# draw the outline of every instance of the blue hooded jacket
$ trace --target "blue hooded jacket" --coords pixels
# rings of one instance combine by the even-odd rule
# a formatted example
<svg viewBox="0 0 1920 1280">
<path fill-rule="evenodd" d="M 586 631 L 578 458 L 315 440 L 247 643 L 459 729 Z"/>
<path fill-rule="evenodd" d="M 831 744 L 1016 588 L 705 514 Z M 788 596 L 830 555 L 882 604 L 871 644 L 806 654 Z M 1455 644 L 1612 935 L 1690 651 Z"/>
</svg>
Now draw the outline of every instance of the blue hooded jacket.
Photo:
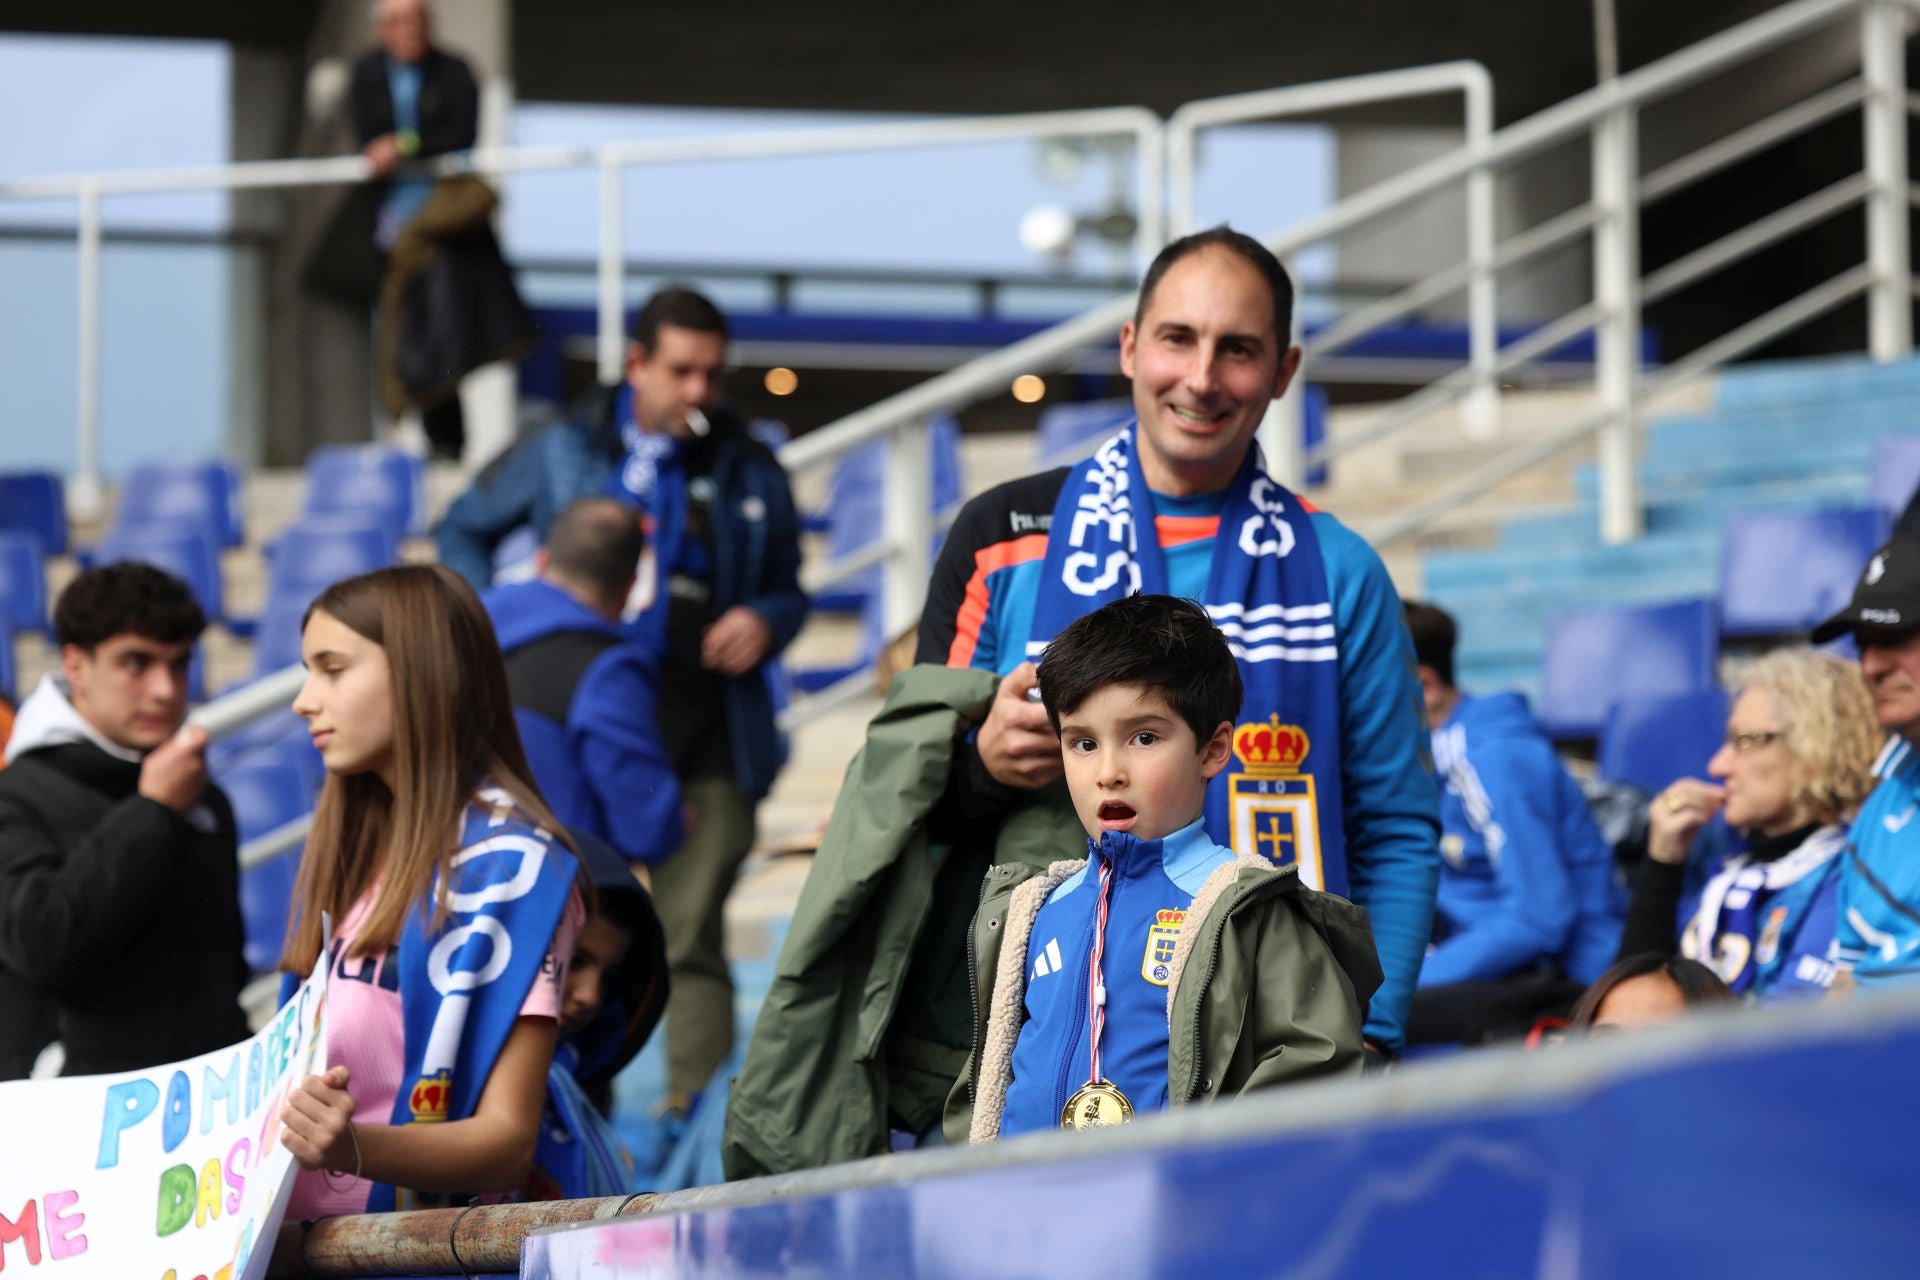
<svg viewBox="0 0 1920 1280">
<path fill-rule="evenodd" d="M 1442 867 L 1436 901 L 1435 944 L 1421 969 L 1421 987 L 1496 979 L 1544 962 L 1554 964 L 1575 981 L 1589 984 L 1612 963 L 1622 929 L 1623 895 L 1614 878 L 1612 853 L 1594 822 L 1584 794 L 1562 764 L 1519 693 L 1509 692 L 1478 698 L 1462 697 L 1444 726 L 1433 732 L 1434 760 L 1441 781 Z"/>
<path fill-rule="evenodd" d="M 658 862 L 678 850 L 682 828 L 679 784 L 660 741 L 655 722 L 656 661 L 649 652 L 625 640 L 620 625 L 602 617 L 553 584 L 538 580 L 507 585 L 487 593 L 483 601 L 492 620 L 515 687 L 516 717 L 535 781 L 561 823 L 605 840 L 629 860 Z M 567 650 L 579 666 L 571 690 L 562 692 L 564 718 L 527 704 L 513 656 L 533 644 L 559 636 L 573 636 L 584 642 Z M 571 671 L 550 669 L 543 673 L 564 682 Z"/>
</svg>

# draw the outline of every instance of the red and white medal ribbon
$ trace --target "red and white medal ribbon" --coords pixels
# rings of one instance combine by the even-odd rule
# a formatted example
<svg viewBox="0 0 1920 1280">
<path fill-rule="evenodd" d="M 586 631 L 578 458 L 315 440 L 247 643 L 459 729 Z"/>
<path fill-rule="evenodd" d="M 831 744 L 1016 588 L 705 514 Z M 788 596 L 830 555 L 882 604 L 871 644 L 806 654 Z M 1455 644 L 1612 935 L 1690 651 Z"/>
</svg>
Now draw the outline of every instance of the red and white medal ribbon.
<svg viewBox="0 0 1920 1280">
<path fill-rule="evenodd" d="M 1105 1079 L 1101 1069 L 1100 1046 L 1106 1015 L 1101 965 L 1104 951 L 1104 938 L 1108 921 L 1109 893 L 1113 870 L 1111 862 L 1103 862 L 1100 870 L 1096 919 L 1096 931 L 1091 948 L 1088 978 L 1088 997 L 1090 1012 L 1090 1083 L 1099 1083 Z"/>
</svg>

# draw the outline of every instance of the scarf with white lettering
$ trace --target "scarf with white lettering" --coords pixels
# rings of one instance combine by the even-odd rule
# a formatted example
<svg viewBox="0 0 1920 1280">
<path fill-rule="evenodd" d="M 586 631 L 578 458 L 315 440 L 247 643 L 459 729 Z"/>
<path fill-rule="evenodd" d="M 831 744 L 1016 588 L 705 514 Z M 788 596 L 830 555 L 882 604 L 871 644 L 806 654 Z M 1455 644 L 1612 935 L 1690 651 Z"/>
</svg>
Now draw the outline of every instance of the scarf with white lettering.
<svg viewBox="0 0 1920 1280">
<path fill-rule="evenodd" d="M 1298 861 L 1302 880 L 1313 887 L 1347 895 L 1341 782 L 1338 645 L 1325 569 L 1307 507 L 1264 473 L 1257 446 L 1250 449 L 1221 510 L 1203 605 L 1226 636 L 1243 678 L 1244 698 L 1228 767 L 1208 787 L 1205 830 L 1217 843 L 1284 864 Z M 1135 446 L 1135 425 L 1128 425 L 1070 474 L 1056 503 L 1027 654 L 1034 662 L 1064 626 L 1105 604 L 1135 593 L 1165 594 L 1169 588 L 1165 560 L 1154 529 L 1152 505 Z"/>
</svg>

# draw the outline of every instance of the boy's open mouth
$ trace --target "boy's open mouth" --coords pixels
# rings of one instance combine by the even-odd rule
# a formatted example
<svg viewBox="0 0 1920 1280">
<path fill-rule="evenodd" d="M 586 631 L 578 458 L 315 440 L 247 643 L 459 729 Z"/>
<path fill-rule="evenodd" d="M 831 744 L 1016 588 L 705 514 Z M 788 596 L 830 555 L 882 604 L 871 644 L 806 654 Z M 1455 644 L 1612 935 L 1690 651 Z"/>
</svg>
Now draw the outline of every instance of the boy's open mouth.
<svg viewBox="0 0 1920 1280">
<path fill-rule="evenodd" d="M 1097 811 L 1097 819 L 1104 830 L 1126 831 L 1134 824 L 1137 814 L 1133 807 L 1121 801 L 1107 801 L 1101 803 Z"/>
</svg>

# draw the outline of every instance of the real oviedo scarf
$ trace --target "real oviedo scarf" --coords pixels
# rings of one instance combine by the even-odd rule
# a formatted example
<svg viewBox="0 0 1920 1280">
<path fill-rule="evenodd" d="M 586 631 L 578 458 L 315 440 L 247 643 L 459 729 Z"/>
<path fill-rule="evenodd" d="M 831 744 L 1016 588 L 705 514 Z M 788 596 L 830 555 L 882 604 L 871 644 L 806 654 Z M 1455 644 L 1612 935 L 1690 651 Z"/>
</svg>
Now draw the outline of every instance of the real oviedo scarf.
<svg viewBox="0 0 1920 1280">
<path fill-rule="evenodd" d="M 683 457 L 685 445 L 667 432 L 642 430 L 634 417 L 632 387 L 623 385 L 615 411 L 626 452 L 609 483 L 608 495 L 639 509 L 644 517 L 649 551 L 655 575 L 648 605 L 630 624 L 637 638 L 654 653 L 665 653 L 670 577 L 685 567 L 683 560 L 695 551 L 687 537 L 688 479 Z"/>
<path fill-rule="evenodd" d="M 438 1123 L 472 1117 L 497 1059 L 545 960 L 572 888 L 576 860 L 563 845 L 515 815 L 506 793 L 482 787 L 467 814 L 459 848 L 443 886 L 449 912 L 444 924 L 429 936 L 422 911 L 409 912 L 397 949 L 404 1030 L 403 1077 L 390 1120 L 393 1125 Z M 377 1183 L 369 1193 L 368 1213 L 458 1199 L 426 1196 Z"/>
<path fill-rule="evenodd" d="M 1228 767 L 1210 783 L 1205 810 L 1206 830 L 1215 842 L 1283 864 L 1298 863 L 1305 884 L 1347 896 L 1341 785 L 1338 645 L 1326 575 L 1315 532 L 1301 501 L 1265 474 L 1256 448 L 1250 449 L 1222 508 L 1203 605 L 1226 637 L 1239 666 L 1245 693 Z M 1129 425 L 1070 473 L 1056 503 L 1027 656 L 1036 662 L 1049 641 L 1076 618 L 1132 593 L 1167 593 L 1167 566 L 1154 529 L 1151 501 Z"/>
</svg>

